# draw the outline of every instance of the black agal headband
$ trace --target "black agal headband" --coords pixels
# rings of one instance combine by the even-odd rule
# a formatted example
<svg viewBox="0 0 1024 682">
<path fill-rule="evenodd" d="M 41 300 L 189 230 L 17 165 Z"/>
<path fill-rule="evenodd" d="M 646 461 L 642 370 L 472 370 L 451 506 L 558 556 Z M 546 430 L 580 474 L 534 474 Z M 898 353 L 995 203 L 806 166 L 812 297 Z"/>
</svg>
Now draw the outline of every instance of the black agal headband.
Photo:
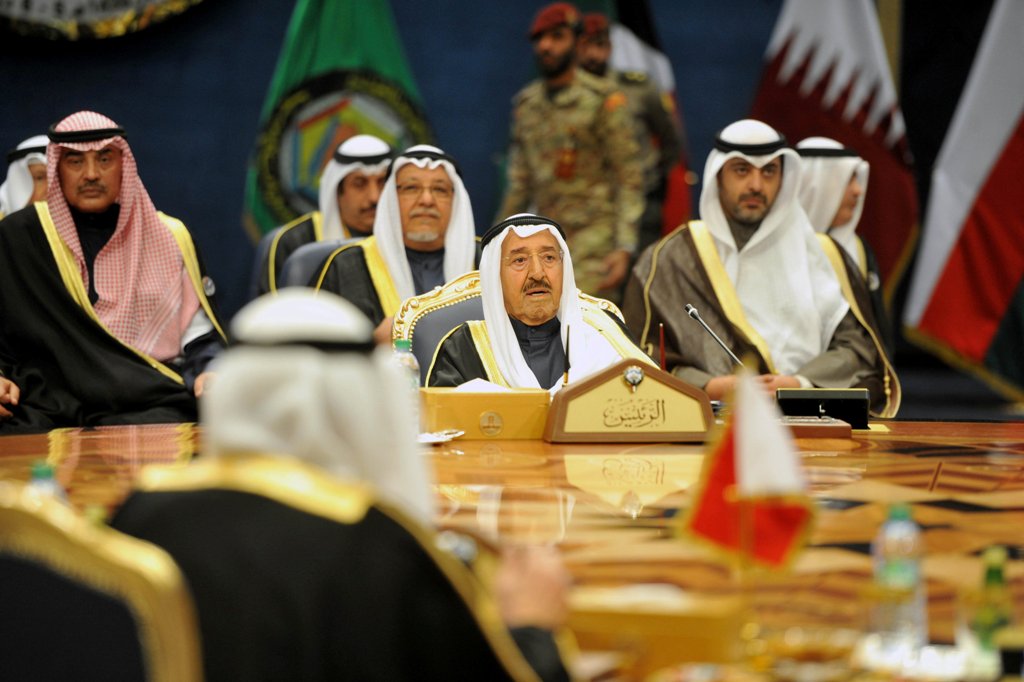
<svg viewBox="0 0 1024 682">
<path fill-rule="evenodd" d="M 33 146 L 24 148 L 11 150 L 6 154 L 7 163 L 10 164 L 33 153 L 46 154 L 46 146 Z"/>
<path fill-rule="evenodd" d="M 796 152 L 802 157 L 828 157 L 837 158 L 860 157 L 854 149 L 845 147 L 841 148 L 817 147 L 797 147 Z"/>
<path fill-rule="evenodd" d="M 777 140 L 769 142 L 757 144 L 747 144 L 731 142 L 723 139 L 720 132 L 716 135 L 714 148 L 719 151 L 725 153 L 736 151 L 751 156 L 759 156 L 768 155 L 779 151 L 787 147 L 787 142 L 784 136 L 780 135 Z"/>
<path fill-rule="evenodd" d="M 279 341 L 251 341 L 239 340 L 234 343 L 233 347 L 244 347 L 265 349 L 294 347 L 299 348 L 310 348 L 327 353 L 350 353 L 371 354 L 377 346 L 372 339 L 368 341 L 331 341 L 290 339 Z"/>
<path fill-rule="evenodd" d="M 375 155 L 367 156 L 349 155 L 341 153 L 340 149 L 335 151 L 333 158 L 336 162 L 344 165 L 355 164 L 363 164 L 369 166 L 373 166 L 379 163 L 390 160 L 392 157 L 391 151 Z"/>
<path fill-rule="evenodd" d="M 50 141 L 57 144 L 70 143 L 82 143 L 103 140 L 115 137 L 127 138 L 124 129 L 119 127 L 74 131 L 60 131 L 56 130 L 56 123 L 48 129 L 48 137 Z"/>
<path fill-rule="evenodd" d="M 547 225 L 555 228 L 564 241 L 566 237 L 564 230 L 558 223 L 551 219 L 543 216 L 531 214 L 525 214 L 508 218 L 495 225 L 486 231 L 481 240 L 481 248 L 484 248 L 491 241 L 509 227 L 524 226 L 532 226 Z"/>
</svg>

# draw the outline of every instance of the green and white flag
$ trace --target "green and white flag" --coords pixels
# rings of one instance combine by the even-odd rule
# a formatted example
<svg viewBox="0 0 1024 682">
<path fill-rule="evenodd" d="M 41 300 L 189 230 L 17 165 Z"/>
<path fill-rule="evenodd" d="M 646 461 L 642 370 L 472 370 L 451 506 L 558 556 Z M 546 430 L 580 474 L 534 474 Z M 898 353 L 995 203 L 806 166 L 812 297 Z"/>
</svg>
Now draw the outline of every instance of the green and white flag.
<svg viewBox="0 0 1024 682">
<path fill-rule="evenodd" d="M 373 134 L 399 150 L 418 143 L 432 142 L 432 134 L 421 107 L 421 99 L 406 61 L 387 0 L 297 0 L 261 115 L 261 129 L 247 169 L 244 222 L 254 238 L 317 207 L 320 173 L 340 143 L 356 134 Z"/>
</svg>

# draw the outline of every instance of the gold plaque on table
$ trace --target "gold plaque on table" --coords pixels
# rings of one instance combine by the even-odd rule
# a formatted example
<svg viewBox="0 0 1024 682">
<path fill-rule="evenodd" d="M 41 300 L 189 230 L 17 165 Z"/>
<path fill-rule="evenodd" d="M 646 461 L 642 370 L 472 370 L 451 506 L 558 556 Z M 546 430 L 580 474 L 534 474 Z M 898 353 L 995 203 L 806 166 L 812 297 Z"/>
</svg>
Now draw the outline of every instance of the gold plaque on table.
<svg viewBox="0 0 1024 682">
<path fill-rule="evenodd" d="M 460 391 L 455 388 L 428 387 L 421 388 L 423 428 L 427 431 L 438 431 L 453 429 L 465 431 L 465 438 L 482 440 L 493 439 L 528 439 L 539 440 L 542 436 L 550 404 L 550 396 L 547 391 L 539 389 L 516 389 L 500 392 L 476 392 Z"/>
<path fill-rule="evenodd" d="M 569 385 L 554 395 L 544 432 L 544 439 L 551 442 L 703 442 L 714 423 L 710 401 L 704 392 L 653 366 L 633 360 L 624 360 L 583 381 Z"/>
</svg>

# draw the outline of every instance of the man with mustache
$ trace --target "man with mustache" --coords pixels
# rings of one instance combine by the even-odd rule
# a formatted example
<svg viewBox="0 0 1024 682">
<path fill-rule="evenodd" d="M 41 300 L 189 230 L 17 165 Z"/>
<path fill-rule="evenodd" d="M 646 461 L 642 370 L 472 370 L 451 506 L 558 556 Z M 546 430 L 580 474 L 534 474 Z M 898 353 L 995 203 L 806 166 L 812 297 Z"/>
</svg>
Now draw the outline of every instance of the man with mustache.
<svg viewBox="0 0 1024 682">
<path fill-rule="evenodd" d="M 195 421 L 197 398 L 209 377 L 205 367 L 226 342 L 211 303 L 214 285 L 204 273 L 188 229 L 179 221 L 157 211 L 143 185 L 123 129 L 102 114 L 82 110 L 51 126 L 47 151 L 47 199 L 8 215 L 0 228 L 0 404 L 0 432 L 41 431 L 68 426 Z"/>
<path fill-rule="evenodd" d="M 581 380 L 627 357 L 650 364 L 650 359 L 631 341 L 614 304 L 582 294 L 576 286 L 572 259 L 561 227 L 555 221 L 539 215 L 519 214 L 497 224 L 484 235 L 480 271 L 484 320 L 465 323 L 448 334 L 439 345 L 427 376 L 427 386 L 455 386 L 477 378 L 513 388 L 539 388 L 557 390 L 565 379 L 572 382 Z"/>
<path fill-rule="evenodd" d="M 871 310 L 859 307 L 864 282 L 852 280 L 841 283 L 797 200 L 801 169 L 800 158 L 777 131 L 757 120 L 741 120 L 721 130 L 706 163 L 700 205 L 701 221 L 692 221 L 646 249 L 631 274 L 624 306 L 627 323 L 649 355 L 659 353 L 659 326 L 663 324 L 667 368 L 684 381 L 701 388 L 714 400 L 729 396 L 735 383 L 734 362 L 709 334 L 688 316 L 684 306 L 691 303 L 733 353 L 756 364 L 764 389 L 811 387 L 864 387 L 869 389 L 873 415 L 894 417 L 900 402 L 899 383 L 875 334 Z"/>
<path fill-rule="evenodd" d="M 287 224 L 274 236 L 264 258 L 255 264 L 254 284 L 250 293 L 253 297 L 276 290 L 285 260 L 302 245 L 319 241 L 356 237 L 369 237 L 372 233 L 378 203 L 390 166 L 392 150 L 388 144 L 375 136 L 363 134 L 351 137 L 339 145 L 322 172 L 319 187 L 319 210 L 304 215 Z"/>
<path fill-rule="evenodd" d="M 894 348 L 893 333 L 882 295 L 882 282 L 877 261 L 871 247 L 856 233 L 863 209 L 869 174 L 869 164 L 853 150 L 832 139 L 824 137 L 810 137 L 799 142 L 796 147 L 803 167 L 799 195 L 799 200 L 816 232 L 827 235 L 837 243 L 851 260 L 850 272 L 854 272 L 866 282 L 871 299 L 863 304 L 871 309 L 879 326 L 876 330 L 890 355 Z"/>
<path fill-rule="evenodd" d="M 454 159 L 438 148 L 428 145 L 417 145 L 406 150 L 396 158 L 381 194 L 371 237 L 358 243 L 345 245 L 330 254 L 309 285 L 340 295 L 356 305 L 376 326 L 374 337 L 380 343 L 390 343 L 393 316 L 406 298 L 424 293 L 476 267 L 478 256 L 471 203 Z"/>
<path fill-rule="evenodd" d="M 636 247 L 640 219 L 644 209 L 642 164 L 626 99 L 613 83 L 576 68 L 576 43 L 581 30 L 580 14 L 574 6 L 560 1 L 539 10 L 528 33 L 541 78 L 529 84 L 515 96 L 507 175 L 508 185 L 499 215 L 504 216 L 532 209 L 557 220 L 564 228 L 577 265 L 577 285 L 587 293 L 617 300 Z"/>
</svg>

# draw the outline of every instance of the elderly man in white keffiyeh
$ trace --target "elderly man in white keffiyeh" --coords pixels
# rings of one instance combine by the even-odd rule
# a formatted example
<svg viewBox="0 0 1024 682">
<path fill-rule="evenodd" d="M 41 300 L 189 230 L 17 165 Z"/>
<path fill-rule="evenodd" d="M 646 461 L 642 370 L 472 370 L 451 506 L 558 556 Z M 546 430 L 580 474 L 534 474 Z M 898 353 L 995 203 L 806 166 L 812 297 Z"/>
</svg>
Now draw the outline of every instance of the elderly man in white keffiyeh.
<svg viewBox="0 0 1024 682">
<path fill-rule="evenodd" d="M 764 387 L 771 392 L 780 387 L 868 387 L 873 415 L 893 417 L 899 405 L 899 384 L 873 331 L 874 323 L 861 278 L 837 275 L 843 268 L 842 254 L 828 251 L 816 236 L 796 197 L 802 171 L 800 158 L 776 130 L 757 120 L 741 120 L 721 130 L 706 163 L 700 205 L 701 221 L 692 221 L 653 245 L 641 256 L 631 276 L 624 307 L 627 323 L 648 353 L 657 353 L 663 323 L 667 367 L 681 379 L 704 389 L 713 400 L 729 395 L 735 380 L 733 359 L 686 311 L 691 304 L 736 356 L 753 358 Z"/>
<path fill-rule="evenodd" d="M 376 325 L 375 338 L 378 342 L 390 342 L 393 317 L 403 300 L 426 292 L 475 268 L 479 259 L 471 203 L 454 159 L 432 145 L 417 145 L 401 153 L 392 164 L 392 171 L 382 190 L 371 238 L 341 247 L 327 258 L 310 285 L 342 296 L 358 307 Z"/>
<path fill-rule="evenodd" d="M 477 378 L 513 388 L 540 388 L 558 391 L 564 381 L 577 382 L 626 358 L 651 362 L 629 337 L 615 307 L 606 301 L 582 294 L 576 286 L 573 264 L 561 227 L 548 217 L 520 213 L 497 224 L 484 235 L 480 272 L 484 320 L 465 323 L 448 334 L 438 347 L 427 378 L 428 386 L 455 386 Z"/>
<path fill-rule="evenodd" d="M 103 115 L 83 110 L 50 127 L 47 155 L 47 199 L 7 216 L 0 231 L 0 414 L 0 431 L 41 431 L 64 426 L 191 421 L 195 419 L 195 396 L 203 392 L 206 365 L 224 345 L 224 338 L 209 298 L 213 293 L 213 281 L 205 276 L 189 233 L 181 222 L 157 211 L 141 181 L 123 129 Z"/>
</svg>

